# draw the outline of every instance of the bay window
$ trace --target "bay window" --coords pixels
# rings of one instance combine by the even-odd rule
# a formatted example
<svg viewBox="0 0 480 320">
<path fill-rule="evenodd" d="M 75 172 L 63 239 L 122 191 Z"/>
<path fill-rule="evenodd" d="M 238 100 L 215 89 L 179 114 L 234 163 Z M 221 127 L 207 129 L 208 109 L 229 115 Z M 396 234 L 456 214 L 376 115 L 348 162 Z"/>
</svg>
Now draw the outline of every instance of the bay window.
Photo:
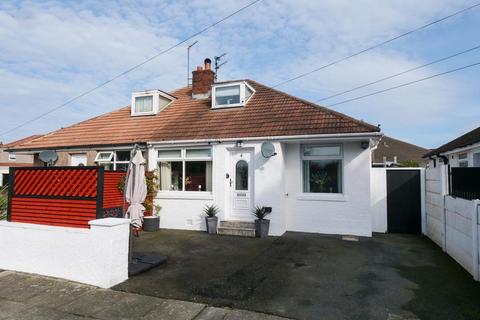
<svg viewBox="0 0 480 320">
<path fill-rule="evenodd" d="M 339 194 L 343 192 L 343 151 L 341 145 L 302 145 L 303 193 L 335 193 Z"/>
<path fill-rule="evenodd" d="M 210 148 L 179 148 L 175 149 L 161 149 L 157 151 L 158 173 L 160 187 L 160 191 L 195 191 L 212 192 L 212 157 Z"/>
</svg>

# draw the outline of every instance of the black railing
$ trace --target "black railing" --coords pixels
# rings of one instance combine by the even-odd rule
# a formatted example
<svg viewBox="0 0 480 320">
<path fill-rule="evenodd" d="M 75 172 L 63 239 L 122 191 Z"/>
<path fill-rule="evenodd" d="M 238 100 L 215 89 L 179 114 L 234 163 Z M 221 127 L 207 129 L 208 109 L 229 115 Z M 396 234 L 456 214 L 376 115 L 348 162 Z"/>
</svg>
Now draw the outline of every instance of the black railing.
<svg viewBox="0 0 480 320">
<path fill-rule="evenodd" d="M 450 194 L 453 196 L 471 200 L 476 199 L 480 199 L 480 167 L 473 167 L 463 168 L 457 167 L 459 168 L 451 168 L 451 183 Z"/>
</svg>

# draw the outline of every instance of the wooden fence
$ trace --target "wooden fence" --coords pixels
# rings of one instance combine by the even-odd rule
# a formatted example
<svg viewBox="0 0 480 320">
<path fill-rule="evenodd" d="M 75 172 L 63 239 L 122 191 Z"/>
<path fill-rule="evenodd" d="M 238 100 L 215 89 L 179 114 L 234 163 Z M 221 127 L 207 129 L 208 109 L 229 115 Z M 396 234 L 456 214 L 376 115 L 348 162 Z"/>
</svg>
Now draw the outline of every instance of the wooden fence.
<svg viewBox="0 0 480 320">
<path fill-rule="evenodd" d="M 81 228 L 89 228 L 88 221 L 106 217 L 121 217 L 123 200 L 122 195 L 118 188 L 118 184 L 125 174 L 125 172 L 105 171 L 103 167 L 24 167 L 20 168 L 10 168 L 9 181 L 9 199 L 7 215 L 7 221 Z"/>
</svg>

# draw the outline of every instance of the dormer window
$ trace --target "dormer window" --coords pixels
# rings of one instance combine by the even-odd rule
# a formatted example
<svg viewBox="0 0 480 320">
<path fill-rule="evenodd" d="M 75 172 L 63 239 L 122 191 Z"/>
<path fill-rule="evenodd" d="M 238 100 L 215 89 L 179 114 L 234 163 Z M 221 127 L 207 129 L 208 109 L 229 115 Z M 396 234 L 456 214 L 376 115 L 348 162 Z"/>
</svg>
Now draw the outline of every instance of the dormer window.
<svg viewBox="0 0 480 320">
<path fill-rule="evenodd" d="M 135 97 L 135 113 L 153 113 L 153 95 L 149 95 L 145 96 L 141 96 Z"/>
<path fill-rule="evenodd" d="M 213 86 L 212 95 L 212 108 L 219 108 L 240 107 L 245 105 L 253 94 L 255 90 L 245 82 L 239 82 L 237 83 L 217 84 Z"/>
<path fill-rule="evenodd" d="M 174 100 L 175 98 L 162 91 L 158 90 L 148 90 L 150 91 L 134 92 L 132 95 L 132 100 L 131 115 L 133 116 L 152 115 L 156 114 L 162 110 Z"/>
</svg>

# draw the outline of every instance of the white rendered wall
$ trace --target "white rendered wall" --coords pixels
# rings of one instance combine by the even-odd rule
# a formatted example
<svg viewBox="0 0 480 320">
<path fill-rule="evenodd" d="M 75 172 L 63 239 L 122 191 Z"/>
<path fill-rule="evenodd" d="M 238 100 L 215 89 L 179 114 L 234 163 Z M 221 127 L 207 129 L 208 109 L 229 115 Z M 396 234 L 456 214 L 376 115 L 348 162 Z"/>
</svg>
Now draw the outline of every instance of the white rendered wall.
<svg viewBox="0 0 480 320">
<path fill-rule="evenodd" d="M 434 168 L 433 160 L 429 160 L 429 167 L 425 170 L 426 174 L 425 206 L 426 214 L 426 235 L 444 249 L 445 220 L 444 205 L 444 197 L 447 193 L 447 181 L 446 166 L 441 163 L 437 160 L 436 166 Z"/>
<path fill-rule="evenodd" d="M 61 278 L 105 288 L 111 287 L 128 279 L 129 219 L 108 218 L 90 221 L 91 229 L 84 229 L 38 225 L 0 221 L 0 269 L 11 270 Z"/>
<path fill-rule="evenodd" d="M 372 229 L 373 232 L 386 233 L 388 228 L 387 221 L 387 193 L 386 172 L 386 168 L 371 168 L 371 207 Z"/>
<path fill-rule="evenodd" d="M 213 171 L 212 176 L 212 193 L 202 192 L 158 192 L 154 202 L 162 207 L 160 214 L 160 224 L 161 228 L 192 230 L 205 230 L 205 221 L 202 209 L 208 204 L 215 204 L 220 210 L 218 217 L 220 221 L 228 219 L 228 198 L 230 190 L 229 181 L 226 177 L 226 173 L 233 174 L 229 165 L 229 155 L 231 150 L 237 150 L 234 143 L 221 143 L 212 146 Z M 286 230 L 283 183 L 284 163 L 284 152 L 282 144 L 274 141 L 277 155 L 267 159 L 261 155 L 261 142 L 244 142 L 241 149 L 253 152 L 252 164 L 254 168 L 253 186 L 254 198 L 253 205 L 272 206 L 272 214 L 267 217 L 271 220 L 269 235 L 282 235 Z M 153 170 L 156 164 L 155 153 L 153 148 L 149 154 L 149 169 Z M 255 220 L 252 214 L 250 221 Z"/>
<path fill-rule="evenodd" d="M 366 236 L 371 236 L 372 228 L 370 209 L 370 187 L 371 153 L 370 149 L 361 149 L 361 142 L 343 142 L 344 159 L 343 164 L 344 192 L 343 196 L 306 194 L 302 194 L 302 166 L 300 152 L 300 144 L 286 144 L 286 177 L 285 181 L 287 197 L 287 230 L 333 234 L 348 234 Z"/>
</svg>

